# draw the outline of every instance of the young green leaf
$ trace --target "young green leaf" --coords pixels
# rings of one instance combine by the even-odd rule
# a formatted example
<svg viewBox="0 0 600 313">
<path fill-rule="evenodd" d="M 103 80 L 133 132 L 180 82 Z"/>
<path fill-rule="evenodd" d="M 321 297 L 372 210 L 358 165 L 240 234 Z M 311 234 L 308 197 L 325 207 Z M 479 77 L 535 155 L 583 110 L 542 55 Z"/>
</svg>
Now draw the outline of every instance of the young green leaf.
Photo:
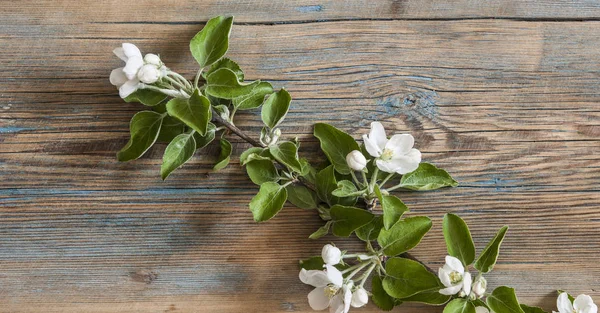
<svg viewBox="0 0 600 313">
<path fill-rule="evenodd" d="M 388 256 L 395 256 L 405 252 L 415 247 L 420 242 L 423 237 L 432 227 L 432 222 L 428 217 L 422 216 L 415 216 L 399 221 L 388 230 L 382 229 L 377 239 L 378 243 L 384 251 L 384 254 Z"/>
<path fill-rule="evenodd" d="M 117 159 L 120 161 L 127 161 L 136 159 L 143 155 L 155 142 L 157 140 L 163 120 L 166 115 L 151 111 L 142 111 L 135 114 L 131 120 L 130 125 L 130 139 L 126 145 L 117 154 Z"/>
<path fill-rule="evenodd" d="M 235 98 L 232 101 L 234 106 L 240 110 L 244 110 L 253 109 L 258 107 L 263 104 L 266 96 L 273 93 L 273 88 L 271 84 L 267 82 L 261 82 L 255 86 L 250 93 L 245 94 Z"/>
<path fill-rule="evenodd" d="M 365 210 L 358 208 L 339 205 L 334 205 L 330 211 L 331 217 L 333 221 L 332 233 L 336 236 L 341 237 L 348 237 L 355 230 L 368 223 L 374 218 L 373 214 Z"/>
<path fill-rule="evenodd" d="M 437 167 L 431 164 L 422 162 L 416 170 L 401 177 L 401 184 L 402 188 L 414 190 L 423 191 L 438 189 L 444 187 L 454 187 L 458 185 L 458 182 L 453 179 L 445 170 L 437 168 Z"/>
<path fill-rule="evenodd" d="M 259 155 L 263 152 L 264 148 L 256 147 L 252 147 L 248 149 L 241 153 L 240 158 L 240 163 L 243 165 L 250 160 L 249 157 L 253 154 Z M 267 158 L 266 158 L 264 159 L 269 159 Z"/>
<path fill-rule="evenodd" d="M 476 313 L 475 306 L 468 300 L 464 298 L 458 298 L 449 302 L 446 306 L 443 311 L 443 313 Z"/>
<path fill-rule="evenodd" d="M 218 16 L 209 20 L 201 31 L 194 36 L 190 42 L 190 49 L 193 56 L 202 68 L 213 63 L 222 57 L 227 52 L 230 32 L 233 21 L 233 17 Z"/>
<path fill-rule="evenodd" d="M 458 258 L 466 266 L 470 265 L 475 260 L 475 247 L 468 226 L 458 215 L 448 213 L 444 216 L 443 223 L 443 232 L 449 255 Z"/>
<path fill-rule="evenodd" d="M 253 160 L 246 163 L 246 167 L 247 173 L 252 182 L 258 185 L 260 185 L 266 182 L 278 182 L 281 178 L 278 173 L 277 169 L 271 160 Z"/>
<path fill-rule="evenodd" d="M 430 305 L 441 305 L 447 303 L 451 298 L 451 296 L 443 295 L 439 293 L 440 288 L 441 289 L 445 287 L 440 283 L 439 288 L 432 290 L 420 292 L 416 294 L 406 298 L 400 299 L 404 302 L 413 302 L 422 303 Z"/>
<path fill-rule="evenodd" d="M 139 89 L 128 96 L 123 100 L 126 102 L 138 102 L 148 106 L 155 106 L 165 100 L 167 97 L 166 95 L 160 92 L 154 90 L 146 89 Z"/>
<path fill-rule="evenodd" d="M 220 170 L 224 168 L 229 164 L 231 152 L 232 152 L 232 147 L 230 142 L 225 139 L 221 138 L 219 143 L 220 145 L 220 153 L 216 163 L 212 169 L 216 171 Z"/>
<path fill-rule="evenodd" d="M 157 138 L 157 142 L 171 142 L 177 135 L 182 134 L 185 130 L 185 124 L 178 119 L 170 116 L 165 116 L 162 123 L 161 129 Z"/>
<path fill-rule="evenodd" d="M 318 239 L 328 234 L 329 232 L 329 230 L 333 222 L 331 221 L 329 221 L 326 223 L 316 231 L 309 236 L 309 239 Z"/>
<path fill-rule="evenodd" d="M 302 166 L 300 163 L 297 151 L 297 147 L 293 142 L 285 141 L 273 146 L 269 147 L 269 150 L 271 154 L 276 160 L 285 165 L 293 171 L 299 174 L 302 170 Z"/>
<path fill-rule="evenodd" d="M 482 252 L 477 260 L 474 265 L 477 270 L 483 273 L 487 273 L 492 270 L 496 262 L 498 257 L 501 244 L 508 229 L 508 226 L 505 226 L 500 229 L 496 235 L 488 244 Z"/>
<path fill-rule="evenodd" d="M 166 148 L 163 157 L 163 162 L 161 166 L 161 177 L 164 181 L 169 176 L 171 172 L 185 163 L 191 158 L 196 150 L 196 143 L 193 135 L 194 131 L 185 134 L 181 134 L 174 138 Z"/>
<path fill-rule="evenodd" d="M 249 205 L 251 211 L 256 222 L 263 222 L 268 220 L 275 216 L 282 208 L 287 198 L 287 190 L 275 182 L 266 182 L 261 185 L 258 194 L 254 197 L 252 199 Z"/>
<path fill-rule="evenodd" d="M 378 275 L 374 275 L 372 279 L 372 299 L 375 304 L 379 308 L 384 311 L 388 311 L 392 310 L 395 305 L 395 299 L 387 294 L 383 287 L 382 282 L 383 282 L 382 278 Z"/>
<path fill-rule="evenodd" d="M 270 95 L 264 103 L 262 109 L 261 114 L 262 120 L 267 127 L 274 129 L 278 124 L 282 122 L 289 109 L 291 101 L 291 96 L 285 89 L 281 89 L 281 90 L 277 92 Z"/>
<path fill-rule="evenodd" d="M 203 72 L 202 75 L 205 78 L 212 73 L 217 70 L 221 68 L 225 68 L 229 69 L 235 73 L 238 80 L 238 81 L 242 82 L 244 79 L 244 74 L 239 65 L 234 61 L 228 58 L 222 58 L 216 62 L 212 64 L 208 71 Z"/>
<path fill-rule="evenodd" d="M 371 241 L 376 240 L 383 226 L 383 217 L 380 215 L 376 215 L 369 223 L 357 229 L 355 232 L 358 238 L 364 241 Z"/>
<path fill-rule="evenodd" d="M 300 268 L 302 268 L 306 270 L 323 270 L 323 265 L 325 264 L 321 256 L 315 256 L 304 260 L 300 260 L 299 263 Z"/>
<path fill-rule="evenodd" d="M 341 174 L 346 175 L 350 174 L 351 170 L 346 163 L 346 157 L 351 151 L 360 149 L 357 143 L 350 135 L 328 124 L 322 123 L 317 123 L 314 127 L 314 136 L 318 138 L 320 142 L 320 147 L 335 168 L 335 170 Z"/>
<path fill-rule="evenodd" d="M 387 276 L 383 279 L 383 286 L 387 294 L 395 298 L 406 298 L 421 292 L 433 290 L 439 290 L 441 284 L 436 275 L 430 272 L 420 263 L 409 259 L 401 258 L 389 258 L 385 267 Z"/>
<path fill-rule="evenodd" d="M 255 81 L 251 83 L 243 84 L 239 82 L 235 73 L 229 69 L 225 68 L 220 68 L 207 76 L 206 93 L 218 98 L 227 99 L 232 99 L 251 93 L 254 88 L 261 82 L 259 81 Z"/>
<path fill-rule="evenodd" d="M 378 185 L 375 185 L 375 192 L 381 204 L 383 212 L 383 221 L 385 229 L 390 229 L 393 225 L 399 221 L 404 213 L 409 211 L 409 209 L 400 199 L 395 196 L 391 195 L 382 195 L 382 194 Z"/>
<path fill-rule="evenodd" d="M 212 117 L 210 101 L 204 96 L 200 95 L 198 90 L 195 90 L 189 99 L 173 98 L 167 104 L 167 110 L 170 115 L 175 117 L 182 121 L 187 125 L 203 136 L 206 134 L 209 123 Z"/>
<path fill-rule="evenodd" d="M 196 144 L 196 148 L 197 150 L 203 148 L 209 144 L 215 139 L 215 135 L 216 129 L 215 125 L 211 123 L 208 124 L 206 135 L 202 136 L 198 132 L 194 132 L 194 137 Z"/>
<path fill-rule="evenodd" d="M 318 205 L 318 201 L 316 193 L 308 188 L 302 185 L 293 185 L 293 184 L 286 187 L 288 194 L 288 201 L 298 207 L 304 209 L 315 209 Z"/>
<path fill-rule="evenodd" d="M 356 196 L 357 189 L 353 182 L 352 182 L 348 180 L 342 180 L 337 183 L 337 187 L 333 192 L 332 190 L 332 195 L 337 197 L 341 197 Z"/>
<path fill-rule="evenodd" d="M 548 313 L 542 309 L 538 307 L 529 306 L 524 304 L 520 304 L 521 309 L 525 312 L 523 313 Z"/>
<path fill-rule="evenodd" d="M 515 293 L 515 290 L 512 288 L 504 286 L 500 286 L 495 289 L 492 294 L 487 297 L 486 301 L 491 310 L 497 313 L 525 313 L 519 304 L 518 300 Z"/>
<path fill-rule="evenodd" d="M 340 198 L 332 195 L 332 193 L 337 187 L 337 178 L 336 180 L 334 169 L 332 165 L 330 165 L 316 174 L 315 178 L 316 188 L 317 194 L 321 200 L 327 203 L 331 206 L 338 204 L 342 205 L 351 206 L 355 204 L 357 199 L 356 197 L 348 197 Z"/>
</svg>

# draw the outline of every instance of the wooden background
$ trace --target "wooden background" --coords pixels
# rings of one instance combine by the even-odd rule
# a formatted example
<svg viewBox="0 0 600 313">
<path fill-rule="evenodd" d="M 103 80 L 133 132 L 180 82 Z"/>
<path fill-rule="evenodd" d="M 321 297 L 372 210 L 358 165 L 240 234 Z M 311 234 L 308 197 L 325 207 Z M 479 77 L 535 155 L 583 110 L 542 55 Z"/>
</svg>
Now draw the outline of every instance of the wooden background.
<svg viewBox="0 0 600 313">
<path fill-rule="evenodd" d="M 219 1 L 151 0 L 3 1 L 0 9 L 0 312 L 310 312 L 305 296 L 311 289 L 298 281 L 297 260 L 319 253 L 321 246 L 335 238 L 310 241 L 306 237 L 322 223 L 314 212 L 287 207 L 273 220 L 261 225 L 254 224 L 246 205 L 257 189 L 245 176 L 236 156 L 228 169 L 217 175 L 210 171 L 217 150 L 214 145 L 164 182 L 158 176 L 164 145 L 156 147 L 138 161 L 118 164 L 114 154 L 127 142 L 129 118 L 143 106 L 124 103 L 108 80 L 109 72 L 122 64 L 110 51 L 123 42 L 135 43 L 145 52 L 159 53 L 168 66 L 191 77 L 196 71 L 187 43 L 210 17 L 221 14 L 236 15 L 229 55 L 240 63 L 249 79 L 261 78 L 288 89 L 294 98 L 284 131 L 285 135 L 302 137 L 303 155 L 319 160 L 311 124 L 327 121 L 359 137 L 375 119 L 392 130 L 413 133 L 425 160 L 446 168 L 461 182 L 460 187 L 431 193 L 399 193 L 415 214 L 431 215 L 435 227 L 414 253 L 432 267 L 439 267 L 445 254 L 440 222 L 444 212 L 459 212 L 470 224 L 479 251 L 504 223 L 511 226 L 495 271 L 487 277 L 491 288 L 506 284 L 516 287 L 521 301 L 553 310 L 557 288 L 593 295 L 600 303 L 600 3 L 596 1 L 542 0 L 475 0 Z M 259 132 L 256 113 L 239 114 L 238 124 L 255 135 Z M 399 312 L 441 312 L 441 308 L 411 304 L 395 309 Z M 363 249 L 356 240 L 335 240 L 343 249 Z M 236 155 L 248 146 L 234 138 Z M 376 312 L 375 306 L 353 311 Z"/>
</svg>

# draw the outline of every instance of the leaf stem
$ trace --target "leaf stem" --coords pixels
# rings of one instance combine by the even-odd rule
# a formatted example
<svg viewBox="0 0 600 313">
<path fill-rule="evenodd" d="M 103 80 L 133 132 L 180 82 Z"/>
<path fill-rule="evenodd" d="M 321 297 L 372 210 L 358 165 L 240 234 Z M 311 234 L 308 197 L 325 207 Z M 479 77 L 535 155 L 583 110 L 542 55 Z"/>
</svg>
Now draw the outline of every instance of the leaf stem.
<svg viewBox="0 0 600 313">
<path fill-rule="evenodd" d="M 389 192 L 390 191 L 392 191 L 398 189 L 402 187 L 402 183 L 400 183 L 392 187 L 388 188 L 385 189 Z"/>
<path fill-rule="evenodd" d="M 377 263 L 373 263 L 363 274 L 359 279 L 361 281 L 359 285 L 359 287 L 363 287 L 366 281 L 370 275 L 377 265 Z"/>
<path fill-rule="evenodd" d="M 198 87 L 199 79 L 202 73 L 203 69 L 204 68 L 200 68 L 197 73 L 194 80 L 194 88 L 197 89 Z"/>
<path fill-rule="evenodd" d="M 385 183 L 386 183 L 397 173 L 390 173 L 380 184 L 381 187 L 383 187 Z"/>
<path fill-rule="evenodd" d="M 374 191 L 374 187 L 377 180 L 377 177 L 379 173 L 379 168 L 377 167 L 375 167 L 375 169 L 371 177 L 371 180 L 369 186 L 369 194 L 372 194 Z"/>
</svg>

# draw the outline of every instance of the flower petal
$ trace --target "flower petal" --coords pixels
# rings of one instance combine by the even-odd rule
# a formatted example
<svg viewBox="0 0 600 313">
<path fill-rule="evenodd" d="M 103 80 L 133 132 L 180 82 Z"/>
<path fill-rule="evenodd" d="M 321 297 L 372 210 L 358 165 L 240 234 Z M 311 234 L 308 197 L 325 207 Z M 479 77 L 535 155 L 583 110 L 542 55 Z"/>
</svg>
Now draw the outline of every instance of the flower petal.
<svg viewBox="0 0 600 313">
<path fill-rule="evenodd" d="M 308 298 L 309 306 L 314 310 L 322 310 L 326 309 L 329 305 L 331 300 L 329 298 L 325 291 L 325 287 L 317 287 L 308 294 Z"/>
<path fill-rule="evenodd" d="M 411 149 L 410 154 L 403 155 L 397 158 L 395 157 L 389 162 L 393 161 L 397 166 L 394 171 L 402 175 L 409 173 L 417 169 L 421 160 L 421 154 L 419 150 L 415 149 Z"/>
<path fill-rule="evenodd" d="M 467 296 L 469 295 L 471 291 L 472 279 L 471 275 L 469 272 L 465 272 L 463 278 L 463 286 L 462 290 Z"/>
<path fill-rule="evenodd" d="M 120 97 L 124 99 L 136 91 L 139 87 L 139 81 L 135 80 L 129 80 L 119 87 L 119 91 Z"/>
<path fill-rule="evenodd" d="M 456 285 L 439 290 L 439 293 L 445 295 L 454 295 L 458 293 L 461 289 L 462 288 L 462 284 L 457 284 L 459 285 Z"/>
<path fill-rule="evenodd" d="M 310 285 L 314 287 L 323 287 L 327 286 L 330 282 L 325 271 L 321 270 L 309 270 L 301 269 L 299 276 L 300 280 L 304 283 Z"/>
<path fill-rule="evenodd" d="M 124 50 L 122 47 L 118 47 L 114 49 L 113 52 L 115 55 L 125 62 L 127 62 L 128 57 L 125 55 Z"/>
<path fill-rule="evenodd" d="M 382 151 L 385 148 L 388 141 L 383 125 L 379 122 L 372 122 L 371 124 L 371 128 L 369 136 L 369 139 L 373 140 Z"/>
<path fill-rule="evenodd" d="M 439 268 L 438 271 L 438 276 L 443 285 L 447 287 L 451 287 L 452 286 L 448 271 L 447 271 L 443 268 Z"/>
<path fill-rule="evenodd" d="M 129 43 L 123 43 L 122 46 L 123 51 L 126 57 L 130 58 L 134 57 L 138 57 L 142 58 L 142 55 L 138 47 L 133 44 Z"/>
<path fill-rule="evenodd" d="M 338 294 L 332 298 L 330 303 L 329 312 L 332 313 L 343 313 L 344 309 L 344 305 L 343 298 L 341 294 Z"/>
<path fill-rule="evenodd" d="M 111 72 L 109 80 L 111 84 L 115 86 L 119 87 L 126 83 L 127 81 L 128 80 L 123 71 L 123 67 L 115 69 Z"/>
<path fill-rule="evenodd" d="M 382 150 L 377 144 L 374 140 L 370 139 L 367 135 L 363 135 L 363 141 L 366 149 L 369 154 L 374 157 L 378 157 L 382 155 Z"/>
<path fill-rule="evenodd" d="M 592 299 L 590 296 L 584 294 L 580 294 L 582 295 L 577 296 L 573 303 L 573 307 L 577 312 L 586 313 L 595 313 L 597 312 L 597 308 Z"/>
<path fill-rule="evenodd" d="M 572 313 L 573 311 L 573 306 L 566 292 L 562 292 L 557 299 L 557 307 L 560 313 Z"/>
<path fill-rule="evenodd" d="M 408 154 L 414 145 L 414 137 L 409 134 L 396 134 L 398 135 L 393 135 L 387 143 L 385 147 L 387 149 L 392 150 L 394 155 L 403 155 Z"/>
<path fill-rule="evenodd" d="M 143 65 L 143 59 L 140 57 L 131 57 L 127 60 L 126 65 L 123 69 L 123 71 L 128 79 L 133 79 L 136 77 L 139 70 Z"/>
<path fill-rule="evenodd" d="M 475 312 L 478 313 L 490 313 L 488 309 L 486 307 L 482 306 L 479 306 L 475 308 Z"/>
<path fill-rule="evenodd" d="M 343 276 L 341 272 L 335 267 L 331 265 L 327 264 L 325 265 L 327 277 L 329 281 L 330 282 L 336 286 L 341 287 L 343 283 Z"/>
<path fill-rule="evenodd" d="M 343 313 L 348 313 L 351 305 L 352 299 L 351 284 L 348 284 L 343 286 L 343 298 L 344 306 Z"/>
<path fill-rule="evenodd" d="M 379 169 L 387 173 L 394 173 L 398 167 L 398 162 L 394 161 L 395 160 L 385 161 L 378 159 L 377 161 L 376 159 L 376 164 Z"/>
<path fill-rule="evenodd" d="M 464 269 L 463 265 L 461 261 L 455 257 L 451 256 L 446 256 L 445 259 L 446 265 L 448 265 L 451 269 L 460 273 L 460 274 L 464 274 Z"/>
</svg>

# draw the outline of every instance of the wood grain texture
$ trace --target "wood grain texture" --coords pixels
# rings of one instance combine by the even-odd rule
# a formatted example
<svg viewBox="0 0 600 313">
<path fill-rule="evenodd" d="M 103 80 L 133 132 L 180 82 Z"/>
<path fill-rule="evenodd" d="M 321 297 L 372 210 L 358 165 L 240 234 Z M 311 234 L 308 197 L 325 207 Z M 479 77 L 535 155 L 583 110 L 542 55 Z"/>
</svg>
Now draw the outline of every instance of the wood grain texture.
<svg viewBox="0 0 600 313">
<path fill-rule="evenodd" d="M 556 288 L 590 294 L 600 302 L 599 280 L 600 226 L 600 5 L 594 1 L 411 1 L 174 1 L 142 1 L 38 1 L 0 2 L 0 147 L 0 312 L 310 312 L 305 296 L 310 289 L 297 280 L 297 260 L 319 253 L 321 245 L 335 238 L 310 241 L 306 237 L 322 223 L 313 212 L 287 207 L 272 222 L 255 225 L 246 205 L 257 189 L 245 176 L 236 159 L 221 175 L 210 172 L 217 151 L 214 144 L 163 183 L 159 174 L 163 144 L 135 162 L 118 163 L 114 155 L 128 139 L 128 121 L 142 106 L 122 102 L 107 76 L 120 62 L 110 51 L 124 41 L 135 43 L 145 52 L 159 53 L 168 66 L 191 77 L 194 73 L 193 60 L 187 50 L 187 42 L 209 17 L 219 14 L 236 14 L 229 56 L 240 63 L 249 79 L 261 78 L 288 89 L 294 98 L 284 129 L 285 135 L 303 139 L 302 154 L 315 161 L 321 159 L 311 130 L 313 122 L 329 122 L 359 137 L 375 119 L 398 132 L 412 132 L 426 160 L 445 168 L 462 183 L 458 188 L 429 193 L 398 192 L 414 213 L 432 215 L 434 227 L 414 253 L 432 267 L 441 265 L 445 253 L 440 220 L 445 212 L 457 212 L 469 222 L 479 251 L 504 223 L 511 226 L 495 271 L 488 276 L 489 286 L 512 285 L 524 302 L 553 310 Z M 259 131 L 258 114 L 241 112 L 237 124 L 256 135 Z M 441 312 L 441 308 L 413 305 L 404 305 L 398 312 Z M 345 249 L 363 249 L 356 240 L 334 240 Z M 233 137 L 235 154 L 248 146 Z M 371 305 L 355 311 L 377 312 Z"/>
</svg>

